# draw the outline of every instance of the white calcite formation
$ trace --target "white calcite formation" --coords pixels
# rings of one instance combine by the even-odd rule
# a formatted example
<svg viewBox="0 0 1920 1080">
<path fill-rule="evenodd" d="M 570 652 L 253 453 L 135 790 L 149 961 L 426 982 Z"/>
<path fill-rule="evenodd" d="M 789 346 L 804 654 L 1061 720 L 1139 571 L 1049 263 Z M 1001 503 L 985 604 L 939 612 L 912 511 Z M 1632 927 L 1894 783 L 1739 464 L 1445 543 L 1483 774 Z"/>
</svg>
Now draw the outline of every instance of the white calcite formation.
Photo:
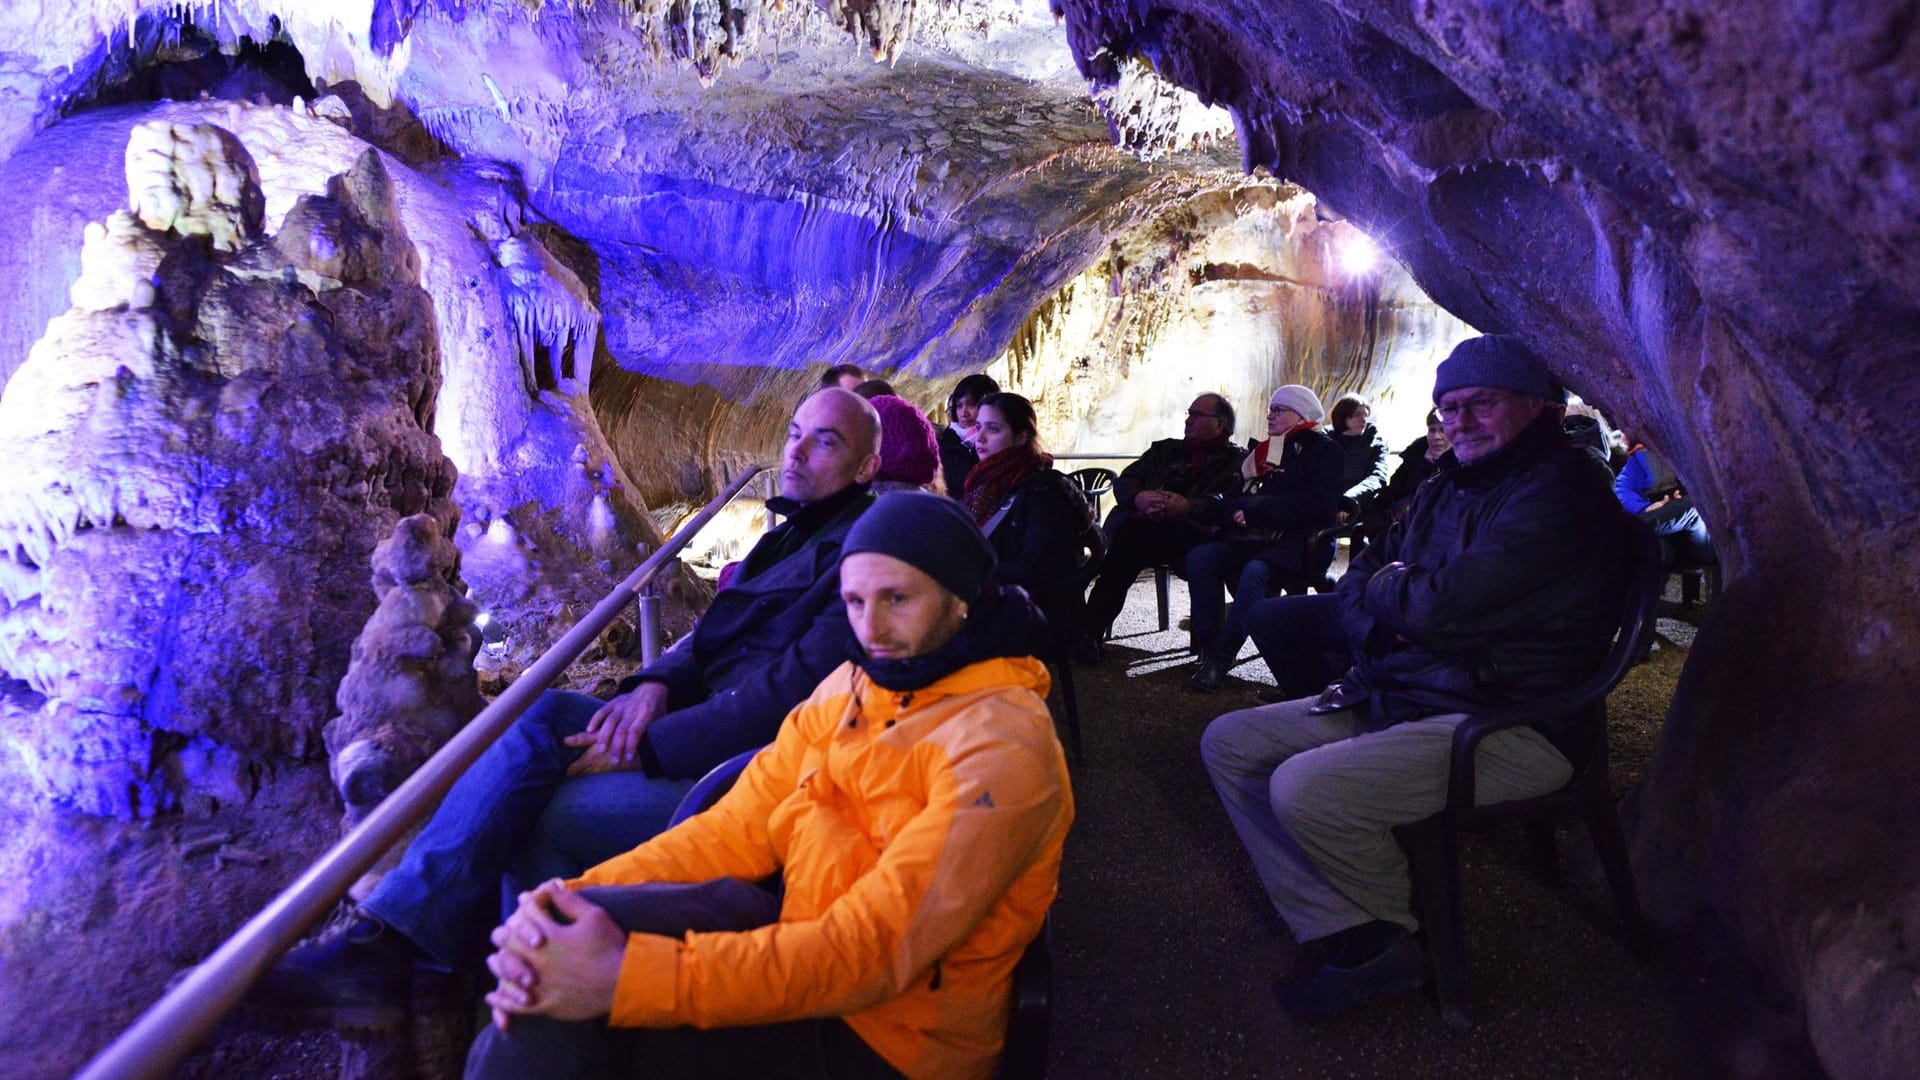
<svg viewBox="0 0 1920 1080">
<path fill-rule="evenodd" d="M 291 211 L 277 236 L 245 243 L 260 217 L 252 161 L 228 132 L 157 124 L 130 141 L 126 169 L 138 200 L 187 232 L 152 230 L 122 210 L 89 234 L 86 264 L 101 272 L 75 287 L 86 302 L 54 320 L 0 400 L 0 555 L 1 560 L 0 667 L 33 691 L 0 714 L 9 763 L 41 799 L 99 814 L 146 816 L 190 798 L 243 800 L 261 764 L 316 755 L 332 688 L 346 664 L 347 626 L 371 606 L 356 569 L 398 516 L 427 511 L 451 522 L 453 470 L 423 425 L 439 387 L 437 342 L 425 329 L 431 309 L 382 164 L 373 154 Z M 151 180 L 200 174 L 242 179 L 172 187 L 179 201 L 153 200 Z M 153 156 L 166 147 L 194 158 L 163 167 Z M 300 281 L 315 273 L 339 285 L 318 293 Z"/>
</svg>

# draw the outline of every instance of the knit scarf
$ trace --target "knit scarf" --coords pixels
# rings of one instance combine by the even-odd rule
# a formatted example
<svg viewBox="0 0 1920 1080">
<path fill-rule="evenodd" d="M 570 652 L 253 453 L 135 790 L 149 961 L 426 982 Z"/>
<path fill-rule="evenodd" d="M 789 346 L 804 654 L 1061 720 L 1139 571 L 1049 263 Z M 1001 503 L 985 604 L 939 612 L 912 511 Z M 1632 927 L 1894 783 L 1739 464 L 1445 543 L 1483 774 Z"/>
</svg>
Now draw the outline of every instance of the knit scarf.
<svg viewBox="0 0 1920 1080">
<path fill-rule="evenodd" d="M 1017 444 L 983 459 L 967 474 L 964 493 L 960 501 L 973 515 L 977 523 L 984 524 L 1006 500 L 1014 487 L 1032 471 L 1052 467 L 1052 456 L 1037 451 L 1030 442 Z"/>
<path fill-rule="evenodd" d="M 1278 459 L 1270 459 L 1269 454 L 1277 439 L 1271 436 L 1266 440 L 1259 442 L 1254 450 L 1255 477 L 1262 476 L 1279 466 Z M 1277 441 L 1284 444 L 1285 440 L 1295 434 L 1316 428 L 1318 422 L 1311 420 L 1306 420 L 1279 435 Z"/>
</svg>

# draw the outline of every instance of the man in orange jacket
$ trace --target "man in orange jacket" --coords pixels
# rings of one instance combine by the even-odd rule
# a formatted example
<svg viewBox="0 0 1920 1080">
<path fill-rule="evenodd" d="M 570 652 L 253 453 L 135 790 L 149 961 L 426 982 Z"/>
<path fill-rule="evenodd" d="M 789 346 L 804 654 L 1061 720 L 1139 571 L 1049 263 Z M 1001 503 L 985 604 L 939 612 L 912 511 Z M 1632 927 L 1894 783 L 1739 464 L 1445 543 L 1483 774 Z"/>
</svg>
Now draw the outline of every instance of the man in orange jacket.
<svg viewBox="0 0 1920 1080">
<path fill-rule="evenodd" d="M 493 934 L 493 1021 L 469 1054 L 468 1077 L 577 1076 L 622 1065 L 637 1075 L 988 1078 L 1004 1040 L 1013 968 L 1054 899 L 1063 840 L 1074 815 L 1066 768 L 1045 702 L 1048 674 L 1033 654 L 1044 640 L 1044 622 L 1022 592 L 989 584 L 995 554 L 964 509 L 941 496 L 903 492 L 885 495 L 855 523 L 842 550 L 840 589 L 860 648 L 787 717 L 776 737 L 714 808 L 569 882 L 551 881 L 522 896 L 516 912 Z M 783 896 L 756 884 L 778 873 Z"/>
</svg>

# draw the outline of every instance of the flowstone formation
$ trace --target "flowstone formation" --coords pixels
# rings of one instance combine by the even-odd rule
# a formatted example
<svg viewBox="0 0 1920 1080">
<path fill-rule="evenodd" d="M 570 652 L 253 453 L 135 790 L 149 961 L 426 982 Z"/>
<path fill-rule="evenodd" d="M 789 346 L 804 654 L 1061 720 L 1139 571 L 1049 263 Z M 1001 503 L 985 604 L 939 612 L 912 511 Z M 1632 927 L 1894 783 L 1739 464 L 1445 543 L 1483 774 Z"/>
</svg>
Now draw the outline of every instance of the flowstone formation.
<svg viewBox="0 0 1920 1080">
<path fill-rule="evenodd" d="M 400 520 L 373 553 L 371 585 L 379 604 L 352 645 L 351 660 L 336 699 L 341 713 L 323 729 L 332 777 L 346 807 L 345 827 L 356 824 L 483 707 L 472 663 L 483 633 L 475 624 L 476 606 L 466 598 L 458 574 L 459 553 L 431 514 L 417 514 Z"/>
<path fill-rule="evenodd" d="M 1704 1021 L 1735 1076 L 1905 1077 L 1920 1057 L 1919 849 L 1904 841 L 1920 823 L 1920 753 L 1912 736 L 1912 702 L 1920 697 L 1919 457 L 1891 449 L 1911 443 L 1920 411 L 1920 184 L 1920 104 L 1913 75 L 1920 63 L 1910 4 L 1878 1 L 1848 8 L 1636 0 L 1605 5 L 1439 2 L 1413 5 L 1054 0 L 1083 71 L 1098 84 L 1117 82 L 1131 57 L 1232 113 L 1245 162 L 1298 182 L 1381 239 L 1432 297 L 1482 330 L 1515 331 L 1537 346 L 1574 388 L 1665 449 L 1709 520 L 1727 576 L 1726 593 L 1695 644 L 1655 760 L 1633 801 L 1638 878 L 1652 915 L 1677 935 L 1671 958 L 1696 967 L 1725 1003 Z"/>
<path fill-rule="evenodd" d="M 354 629 L 374 607 L 364 583 L 368 555 L 403 515 L 423 514 L 451 528 L 454 472 L 426 427 L 440 382 L 431 306 L 382 161 L 369 154 L 265 230 L 257 164 L 228 130 L 162 122 L 136 127 L 125 145 L 126 206 L 88 228 L 71 310 L 55 318 L 0 398 L 0 565 L 0 666 L 10 680 L 0 711 L 0 766 L 10 779 L 0 797 L 12 825 L 0 847 L 0 895 L 0 997 L 39 1002 L 72 1026 L 50 1040 L 41 1009 L 0 1016 L 0 1074 L 45 1075 L 72 1069 L 94 1033 L 123 1025 L 148 994 L 99 994 L 99 957 L 108 956 L 128 987 L 156 988 L 178 966 L 199 958 L 315 854 L 333 805 L 320 767 L 321 735 Z"/>
<path fill-rule="evenodd" d="M 232 135 L 217 128 L 157 124 L 136 129 L 125 156 L 132 208 L 89 228 L 72 311 L 54 320 L 0 400 L 0 454 L 13 464 L 0 477 L 0 546 L 6 608 L 0 619 L 0 667 L 43 699 L 36 709 L 9 711 L 7 746 L 38 798 L 93 813 L 146 817 L 190 797 L 243 801 L 263 760 L 311 758 L 347 653 L 347 626 L 367 607 L 356 570 L 395 517 L 426 511 L 452 522 L 453 471 L 424 425 L 438 389 L 438 359 L 426 297 L 381 164 L 372 157 L 290 211 L 276 236 L 261 237 L 261 199 L 252 161 Z"/>
</svg>

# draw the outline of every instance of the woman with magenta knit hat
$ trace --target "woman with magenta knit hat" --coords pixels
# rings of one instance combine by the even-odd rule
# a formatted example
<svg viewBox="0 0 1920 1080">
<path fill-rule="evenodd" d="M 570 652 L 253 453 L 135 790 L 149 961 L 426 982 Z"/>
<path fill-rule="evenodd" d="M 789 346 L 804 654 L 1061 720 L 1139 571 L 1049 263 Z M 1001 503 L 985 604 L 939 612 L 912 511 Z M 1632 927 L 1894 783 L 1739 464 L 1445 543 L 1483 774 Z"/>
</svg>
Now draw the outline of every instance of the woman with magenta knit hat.
<svg viewBox="0 0 1920 1080">
<path fill-rule="evenodd" d="M 1024 588 L 1057 629 L 1076 625 L 1082 600 L 1078 589 L 1062 590 L 1058 584 L 1078 567 L 1082 533 L 1092 519 L 1084 499 L 1064 476 L 1052 468 L 1052 457 L 1041 448 L 1032 402 L 1019 394 L 1001 392 L 987 395 L 979 403 L 975 445 L 982 458 L 968 473 L 964 492 L 960 497 L 999 555 L 995 581 Z"/>
<path fill-rule="evenodd" d="M 895 395 L 883 394 L 868 399 L 880 417 L 882 432 L 879 469 L 872 483 L 875 494 L 898 490 L 923 490 L 938 494 L 949 494 L 941 478 L 940 450 L 935 429 L 929 419 L 912 403 Z"/>
<path fill-rule="evenodd" d="M 1344 454 L 1320 424 L 1326 413 L 1317 395 L 1305 385 L 1287 384 L 1273 391 L 1267 416 L 1268 438 L 1256 444 L 1243 463 L 1240 493 L 1221 498 L 1206 519 L 1220 525 L 1219 537 L 1188 552 L 1185 567 L 1191 605 L 1191 634 L 1201 664 L 1187 685 L 1202 692 L 1216 691 L 1247 637 L 1239 615 L 1267 595 L 1273 583 L 1306 571 L 1307 537 L 1333 523 L 1344 492 Z M 1236 602 L 1234 613 L 1227 612 L 1225 592 L 1230 585 Z"/>
</svg>

